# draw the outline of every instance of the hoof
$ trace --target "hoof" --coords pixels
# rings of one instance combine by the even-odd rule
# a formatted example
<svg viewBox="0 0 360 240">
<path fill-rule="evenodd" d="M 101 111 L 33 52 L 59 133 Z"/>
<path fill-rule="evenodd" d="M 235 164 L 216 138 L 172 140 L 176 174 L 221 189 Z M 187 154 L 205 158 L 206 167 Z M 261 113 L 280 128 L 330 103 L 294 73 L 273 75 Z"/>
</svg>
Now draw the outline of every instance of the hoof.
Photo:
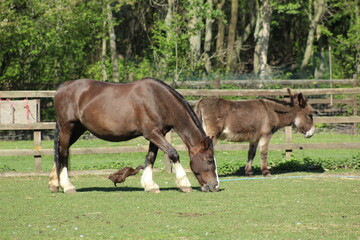
<svg viewBox="0 0 360 240">
<path fill-rule="evenodd" d="M 185 193 L 188 193 L 193 191 L 191 187 L 181 187 L 180 190 Z"/>
<path fill-rule="evenodd" d="M 59 192 L 59 187 L 53 186 L 49 186 L 50 191 L 53 193 Z"/>
<path fill-rule="evenodd" d="M 264 177 L 271 177 L 272 176 L 270 172 L 265 172 L 267 173 L 263 173 Z"/>
<path fill-rule="evenodd" d="M 245 176 L 252 177 L 253 177 L 253 173 L 251 172 L 247 172 L 249 173 L 245 173 Z"/>
<path fill-rule="evenodd" d="M 64 191 L 64 193 L 69 194 L 76 193 L 76 189 L 74 188 L 70 188 L 72 189 L 68 189 Z"/>
<path fill-rule="evenodd" d="M 158 189 L 149 189 L 151 190 L 147 190 L 147 192 L 154 193 L 160 193 L 160 190 Z"/>
</svg>

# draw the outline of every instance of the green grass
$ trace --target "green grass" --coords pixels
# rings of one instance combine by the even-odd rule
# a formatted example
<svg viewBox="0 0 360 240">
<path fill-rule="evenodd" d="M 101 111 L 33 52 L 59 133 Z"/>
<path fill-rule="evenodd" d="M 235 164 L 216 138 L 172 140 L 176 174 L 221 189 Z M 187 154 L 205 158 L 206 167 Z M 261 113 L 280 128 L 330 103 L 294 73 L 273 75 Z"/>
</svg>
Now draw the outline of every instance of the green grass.
<svg viewBox="0 0 360 240">
<path fill-rule="evenodd" d="M 127 166 L 135 167 L 144 163 L 146 153 L 125 153 L 121 154 L 103 154 L 81 155 L 71 155 L 70 166 L 72 170 L 99 169 L 112 169 Z M 294 159 L 301 160 L 307 158 L 314 159 L 318 161 L 346 162 L 355 157 L 360 158 L 359 149 L 341 149 L 319 150 L 293 150 Z M 32 156 L 0 156 L 0 171 L 34 171 L 34 160 Z M 235 169 L 234 171 L 246 165 L 247 157 L 247 151 L 216 151 L 217 166 L 226 168 L 230 166 L 231 170 Z M 336 142 L 360 142 L 360 135 L 332 134 L 317 134 L 312 138 L 306 139 L 300 134 L 293 134 L 293 142 L 297 143 L 308 142 L 306 143 L 317 142 L 321 143 Z M 98 139 L 82 140 L 77 141 L 73 147 L 107 147 L 123 145 L 148 145 L 147 141 L 141 137 L 131 141 L 118 143 L 102 141 Z M 33 148 L 33 141 L 0 141 L 0 149 L 29 149 Z M 285 155 L 283 151 L 269 151 L 268 158 L 269 164 L 275 165 L 281 162 L 285 161 Z M 42 171 L 50 171 L 53 165 L 53 156 L 42 156 Z M 188 153 L 184 151 L 179 151 L 180 158 L 184 167 L 189 168 L 189 160 Z M 285 143 L 284 135 L 281 131 L 273 135 L 271 143 Z M 164 154 L 160 151 L 154 166 L 160 169 L 164 169 Z M 53 148 L 53 141 L 42 141 L 42 148 Z M 258 152 L 253 163 L 256 168 L 260 165 L 260 155 Z M 176 144 L 180 144 L 181 140 L 175 135 L 172 141 Z M 217 144 L 222 144 L 226 142 L 220 142 Z"/>
<path fill-rule="evenodd" d="M 222 191 L 215 193 L 203 193 L 199 191 L 197 182 L 192 175 L 188 174 L 194 186 L 194 192 L 185 194 L 176 189 L 174 174 L 160 172 L 154 174 L 154 179 L 162 189 L 160 194 L 145 193 L 140 186 L 140 175 L 132 176 L 117 188 L 104 176 L 75 176 L 71 178 L 78 190 L 77 194 L 50 193 L 47 187 L 48 177 L 22 177 L 0 178 L 0 239 L 227 239 L 358 239 L 360 232 L 359 179 L 331 178 L 332 177 L 296 179 L 286 178 L 273 179 L 266 178 L 238 181 L 221 182 Z M 360 176 L 359 172 L 351 172 Z"/>
</svg>

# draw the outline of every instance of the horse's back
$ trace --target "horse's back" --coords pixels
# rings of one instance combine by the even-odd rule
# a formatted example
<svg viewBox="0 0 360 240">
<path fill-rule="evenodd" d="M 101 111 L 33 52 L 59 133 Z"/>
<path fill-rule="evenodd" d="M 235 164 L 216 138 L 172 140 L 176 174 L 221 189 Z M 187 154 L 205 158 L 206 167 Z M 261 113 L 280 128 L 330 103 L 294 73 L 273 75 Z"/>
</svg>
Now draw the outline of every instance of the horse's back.
<svg viewBox="0 0 360 240">
<path fill-rule="evenodd" d="M 124 141 L 144 134 L 145 129 L 152 129 L 156 127 L 167 127 L 169 120 L 168 114 L 176 105 L 170 89 L 159 80 L 149 78 L 130 83 L 108 83 L 87 79 L 83 79 L 66 82 L 60 86 L 55 96 L 55 106 L 58 119 L 61 125 L 71 122 L 78 122 L 95 135 L 103 139 L 113 141 Z"/>
</svg>

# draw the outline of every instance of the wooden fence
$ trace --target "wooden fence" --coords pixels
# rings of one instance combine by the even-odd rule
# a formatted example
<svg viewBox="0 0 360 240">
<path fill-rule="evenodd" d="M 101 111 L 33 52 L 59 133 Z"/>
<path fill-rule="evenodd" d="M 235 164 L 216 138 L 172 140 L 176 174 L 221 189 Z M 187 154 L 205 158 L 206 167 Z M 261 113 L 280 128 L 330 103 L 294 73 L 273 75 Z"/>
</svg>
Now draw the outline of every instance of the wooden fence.
<svg viewBox="0 0 360 240">
<path fill-rule="evenodd" d="M 0 124 L 0 130 L 34 130 L 34 149 L 0 149 L 0 156 L 17 156 L 26 155 L 35 157 L 35 171 L 41 171 L 41 155 L 53 155 L 53 149 L 41 149 L 41 130 L 45 130 L 54 129 L 56 123 L 52 122 L 37 122 L 29 124 Z M 331 95 L 351 95 L 352 97 L 340 101 L 350 105 L 353 109 L 353 116 L 329 117 L 314 117 L 315 123 L 351 123 L 355 124 L 360 123 L 360 117 L 358 115 L 358 97 L 360 93 L 360 88 L 356 87 L 352 88 L 336 88 L 314 89 L 305 89 L 301 90 L 306 96 Z M 176 89 L 184 96 L 198 96 L 202 97 L 209 96 L 270 96 L 287 95 L 287 89 L 275 89 L 267 90 L 261 89 L 257 90 L 253 89 L 228 90 L 222 89 L 213 89 L 209 90 L 203 89 Z M 295 149 L 360 149 L 360 142 L 338 143 L 292 143 L 291 127 L 285 127 L 285 143 L 279 144 L 269 144 L 269 150 L 285 150 L 287 158 L 291 155 L 291 151 Z M 84 154 L 107 153 L 145 152 L 147 152 L 149 146 L 145 146 L 130 146 L 108 147 L 86 148 L 72 148 L 69 154 Z M 13 98 L 52 98 L 56 91 L 0 91 L 0 99 Z M 248 144 L 219 144 L 215 146 L 215 150 L 225 151 L 240 150 L 248 150 Z M 186 146 L 182 144 L 173 146 L 179 151 L 186 151 Z M 319 99 L 320 102 L 329 103 L 329 99 Z M 171 142 L 171 135 L 167 135 L 167 139 Z M 165 168 L 170 169 L 170 165 L 168 163 Z M 314 102 L 311 99 L 311 104 Z"/>
</svg>

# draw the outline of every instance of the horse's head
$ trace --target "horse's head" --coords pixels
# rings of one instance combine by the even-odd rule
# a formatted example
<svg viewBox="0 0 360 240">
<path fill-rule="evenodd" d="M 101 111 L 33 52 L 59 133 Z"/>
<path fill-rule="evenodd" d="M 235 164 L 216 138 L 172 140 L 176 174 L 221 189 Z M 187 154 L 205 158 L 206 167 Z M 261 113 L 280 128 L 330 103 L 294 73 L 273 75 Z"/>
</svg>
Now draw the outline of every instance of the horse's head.
<svg viewBox="0 0 360 240">
<path fill-rule="evenodd" d="M 190 166 L 201 186 L 201 190 L 205 192 L 212 191 L 210 192 L 219 191 L 219 181 L 216 166 L 216 162 L 214 156 L 214 152 L 212 140 L 208 137 L 206 137 L 202 147 L 195 152 L 190 152 Z"/>
<path fill-rule="evenodd" d="M 290 90 L 288 88 L 288 92 L 290 96 L 292 106 L 294 106 L 296 110 L 296 114 L 295 118 L 294 123 L 299 132 L 303 133 L 306 138 L 309 138 L 313 136 L 315 132 L 315 128 L 314 124 L 313 115 L 314 110 L 313 109 L 307 102 L 308 101 L 306 97 L 304 97 L 302 93 L 296 94 L 292 94 Z"/>
</svg>

